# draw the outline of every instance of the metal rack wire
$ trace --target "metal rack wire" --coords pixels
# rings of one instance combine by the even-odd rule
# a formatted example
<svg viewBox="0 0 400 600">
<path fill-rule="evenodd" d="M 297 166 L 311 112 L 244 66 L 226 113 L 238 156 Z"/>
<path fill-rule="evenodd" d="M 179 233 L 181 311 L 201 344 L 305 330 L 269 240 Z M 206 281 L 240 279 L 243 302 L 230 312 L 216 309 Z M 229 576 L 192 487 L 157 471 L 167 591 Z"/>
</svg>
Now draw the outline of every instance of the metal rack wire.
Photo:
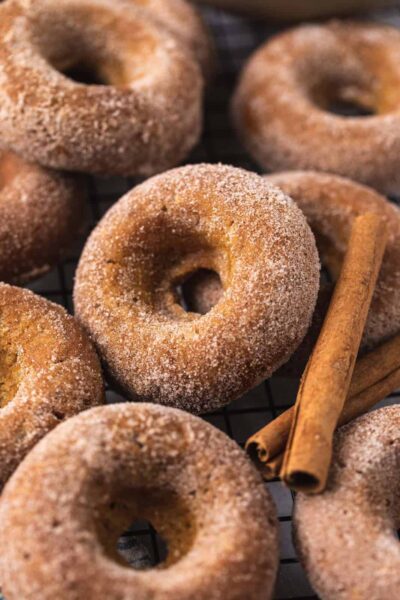
<svg viewBox="0 0 400 600">
<path fill-rule="evenodd" d="M 217 43 L 219 56 L 218 72 L 208 91 L 205 107 L 205 126 L 201 142 L 190 157 L 188 162 L 222 162 L 250 169 L 257 170 L 235 137 L 229 118 L 229 101 L 239 71 L 246 58 L 268 36 L 275 32 L 276 28 L 209 9 L 204 11 Z M 248 436 L 293 403 L 298 382 L 272 378 L 226 408 L 206 415 L 205 419 L 224 431 L 241 445 Z M 276 502 L 280 522 L 281 544 L 280 570 L 276 590 L 276 599 L 308 599 L 316 598 L 297 559 L 291 540 L 291 516 L 293 500 L 291 493 L 277 481 L 269 483 L 268 487 Z M 53 301 L 60 303 L 72 312 L 71 296 L 74 272 L 84 239 L 81 239 L 67 260 L 52 272 L 29 287 Z M 134 180 L 90 180 L 90 230 L 101 216 L 120 196 L 134 185 Z M 156 563 L 165 549 L 153 529 L 145 524 L 139 524 L 135 529 L 135 535 L 147 546 L 151 562 Z M 379 15 L 383 20 L 400 24 L 400 9 Z M 115 393 L 108 391 L 108 401 L 119 400 Z M 391 397 L 386 403 L 399 401 L 400 392 Z"/>
</svg>

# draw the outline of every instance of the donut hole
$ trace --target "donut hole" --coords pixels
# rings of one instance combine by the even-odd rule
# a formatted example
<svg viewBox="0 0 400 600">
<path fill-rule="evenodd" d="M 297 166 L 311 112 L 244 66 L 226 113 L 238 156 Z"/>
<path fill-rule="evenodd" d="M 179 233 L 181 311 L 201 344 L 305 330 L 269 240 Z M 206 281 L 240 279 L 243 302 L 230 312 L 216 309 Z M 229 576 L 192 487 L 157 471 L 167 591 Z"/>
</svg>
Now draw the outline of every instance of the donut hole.
<svg viewBox="0 0 400 600">
<path fill-rule="evenodd" d="M 362 117 L 371 116 L 375 114 L 375 113 L 371 108 L 364 106 L 360 103 L 354 100 L 347 100 L 343 98 L 338 97 L 336 98 L 331 98 L 327 107 L 327 111 L 336 115 L 344 117 Z"/>
<path fill-rule="evenodd" d="M 200 268 L 186 276 L 182 282 L 176 286 L 176 293 L 180 303 L 184 310 L 202 315 L 207 314 L 219 301 L 223 294 L 223 288 L 220 276 L 217 272 L 211 269 Z"/>
<path fill-rule="evenodd" d="M 225 283 L 230 281 L 230 269 L 229 250 L 218 245 L 218 241 L 200 230 L 195 230 L 197 223 L 180 222 L 171 216 L 170 212 L 160 207 L 160 212 L 156 219 L 146 220 L 140 227 L 140 234 L 126 244 L 121 257 L 116 262 L 113 256 L 106 257 L 106 268 L 118 276 L 118 285 L 135 305 L 145 308 L 161 320 L 188 321 L 201 317 L 221 298 Z M 198 295 L 193 295 L 192 289 L 204 288 L 208 293 L 207 281 L 209 281 L 213 290 L 206 306 L 198 306 Z M 184 213 L 183 218 L 188 219 Z"/>
<path fill-rule="evenodd" d="M 320 108 L 329 113 L 346 118 L 358 118 L 372 116 L 377 113 L 375 99 L 368 89 L 356 82 L 338 81 L 333 81 L 323 82 L 314 88 L 312 92 L 313 99 Z"/>
<path fill-rule="evenodd" d="M 133 82 L 146 77 L 154 66 L 154 58 L 157 41 L 151 27 L 144 22 L 129 15 L 126 20 L 116 19 L 112 5 L 106 7 L 98 6 L 94 10 L 91 2 L 83 0 L 80 6 L 60 6 L 48 7 L 45 16 L 31 23 L 33 38 L 40 54 L 52 68 L 70 80 L 81 85 L 98 86 L 111 85 L 117 87 L 127 87 Z"/>
<path fill-rule="evenodd" d="M 117 551 L 120 557 L 132 568 L 138 570 L 153 568 L 165 562 L 168 558 L 168 545 L 165 540 L 154 527 L 151 522 L 145 519 L 141 519 L 134 522 L 119 538 L 117 544 Z"/>
<path fill-rule="evenodd" d="M 53 59 L 48 59 L 52 67 L 59 73 L 71 81 L 80 85 L 93 86 L 118 86 L 123 87 L 125 83 L 125 77 L 122 66 L 119 61 L 115 60 L 110 57 L 104 60 L 97 56 L 89 53 L 84 57 L 80 51 L 76 53 L 71 53 L 67 58 L 61 57 Z"/>
<path fill-rule="evenodd" d="M 98 71 L 95 65 L 93 65 L 82 63 L 72 65 L 64 69 L 63 74 L 65 76 L 71 80 L 78 83 L 82 83 L 88 85 L 109 85 L 102 73 Z"/>
<path fill-rule="evenodd" d="M 148 488 L 126 488 L 114 494 L 110 501 L 99 509 L 96 525 L 99 539 L 107 555 L 118 564 L 135 568 L 165 568 L 175 563 L 186 554 L 192 545 L 195 533 L 194 519 L 186 506 L 174 492 L 168 489 L 159 490 Z"/>
</svg>

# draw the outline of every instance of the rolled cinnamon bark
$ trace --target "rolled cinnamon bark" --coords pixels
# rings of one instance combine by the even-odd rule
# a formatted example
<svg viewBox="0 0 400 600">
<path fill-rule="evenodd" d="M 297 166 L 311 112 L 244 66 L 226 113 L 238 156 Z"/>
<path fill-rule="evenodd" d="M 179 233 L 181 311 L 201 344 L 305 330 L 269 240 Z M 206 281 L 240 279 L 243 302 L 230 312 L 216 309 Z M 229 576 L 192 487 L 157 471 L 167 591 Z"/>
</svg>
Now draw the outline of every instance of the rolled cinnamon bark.
<svg viewBox="0 0 400 600">
<path fill-rule="evenodd" d="M 400 334 L 399 334 L 358 360 L 355 367 L 347 399 L 337 425 L 341 426 L 364 413 L 400 386 Z M 262 472 L 263 476 L 267 479 L 278 477 L 283 461 L 283 453 L 287 442 L 295 408 L 291 407 L 250 437 L 246 443 L 246 449 Z"/>
<path fill-rule="evenodd" d="M 285 452 L 280 478 L 293 489 L 307 493 L 316 493 L 324 491 L 332 455 L 332 438 L 347 396 L 369 308 L 386 245 L 387 231 L 383 218 L 374 214 L 364 214 L 355 219 L 342 268 L 322 329 L 302 379 L 296 401 L 291 428 Z"/>
</svg>

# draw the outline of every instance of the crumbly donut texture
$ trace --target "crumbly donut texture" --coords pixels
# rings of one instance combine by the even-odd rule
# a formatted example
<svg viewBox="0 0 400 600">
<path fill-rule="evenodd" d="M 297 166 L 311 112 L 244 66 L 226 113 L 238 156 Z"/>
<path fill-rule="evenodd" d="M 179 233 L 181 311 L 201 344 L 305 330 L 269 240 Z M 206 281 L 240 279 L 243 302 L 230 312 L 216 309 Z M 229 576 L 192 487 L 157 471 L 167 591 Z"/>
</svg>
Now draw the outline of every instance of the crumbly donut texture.
<svg viewBox="0 0 400 600">
<path fill-rule="evenodd" d="M 400 193 L 400 33 L 398 29 L 380 24 L 356 23 L 335 21 L 327 24 L 301 26 L 274 37 L 256 51 L 244 68 L 233 102 L 233 116 L 242 139 L 252 155 L 268 171 L 299 169 L 310 169 L 333 172 L 370 185 L 388 194 Z M 373 113 L 372 116 L 345 117 L 329 112 L 329 107 L 337 101 L 354 103 Z"/>
<path fill-rule="evenodd" d="M 255 174 L 228 166 L 204 164 L 179 168 L 155 177 L 136 187 L 113 206 L 90 236 L 79 262 L 74 292 L 75 313 L 95 342 L 110 376 L 131 398 L 175 406 L 197 413 L 209 411 L 238 397 L 285 362 L 301 341 L 309 325 L 314 308 L 319 284 L 319 263 L 314 239 L 303 215 L 292 200 Z M 179 305 L 175 289 L 185 278 L 201 269 L 209 269 L 218 273 L 225 289 L 222 299 L 204 316 L 186 311 Z"/>
<path fill-rule="evenodd" d="M 179 163 L 196 143 L 200 133 L 203 79 L 197 61 L 191 52 L 145 10 L 126 0 L 10 0 L 0 6 L 0 143 L 27 159 L 50 167 L 111 175 L 149 175 Z M 67 75 L 76 69 L 87 71 L 104 85 L 89 85 L 75 81 Z"/>
<path fill-rule="evenodd" d="M 396 531 L 400 526 L 400 488 L 399 484 L 400 452 L 400 405 L 378 410 L 363 416 L 340 429 L 335 437 L 333 462 L 326 491 L 320 495 L 313 496 L 297 494 L 294 513 L 295 541 L 300 557 L 314 588 L 322 600 L 392 600 L 398 597 L 400 586 L 400 546 Z"/>
<path fill-rule="evenodd" d="M 240 448 L 224 434 L 200 419 L 178 410 L 147 404 L 125 404 L 95 408 L 64 423 L 42 441 L 28 456 L 5 488 L 0 508 L 1 566 L 6 600 L 55 600 L 92 600 L 102 597 L 115 600 L 268 600 L 272 594 L 278 563 L 277 520 L 273 503 L 259 476 Z M 142 571 L 128 568 L 116 552 L 118 536 L 137 518 L 148 519 L 168 543 L 168 558 L 157 567 Z"/>
<path fill-rule="evenodd" d="M 353 223 L 355 217 L 366 212 L 380 214 L 386 223 L 388 232 L 388 240 L 375 291 L 373 297 L 363 338 L 363 347 L 371 349 L 396 334 L 400 331 L 400 209 L 372 189 L 341 177 L 322 173 L 300 171 L 279 173 L 267 176 L 266 180 L 282 189 L 284 193 L 291 197 L 303 212 L 315 237 L 322 265 L 327 268 L 334 281 L 338 278 Z"/>
<path fill-rule="evenodd" d="M 79 325 L 63 308 L 44 299 L 27 290 L 0 283 L 0 490 L 20 462 L 33 446 L 49 431 L 62 421 L 81 411 L 101 403 L 104 395 L 101 371 L 96 353 Z"/>
<path fill-rule="evenodd" d="M 83 181 L 44 169 L 40 166 L 27 163 L 11 153 L 0 151 L 0 280 L 8 282 L 24 282 L 41 276 L 52 268 L 63 256 L 70 245 L 85 223 L 85 213 L 86 191 Z"/>
</svg>

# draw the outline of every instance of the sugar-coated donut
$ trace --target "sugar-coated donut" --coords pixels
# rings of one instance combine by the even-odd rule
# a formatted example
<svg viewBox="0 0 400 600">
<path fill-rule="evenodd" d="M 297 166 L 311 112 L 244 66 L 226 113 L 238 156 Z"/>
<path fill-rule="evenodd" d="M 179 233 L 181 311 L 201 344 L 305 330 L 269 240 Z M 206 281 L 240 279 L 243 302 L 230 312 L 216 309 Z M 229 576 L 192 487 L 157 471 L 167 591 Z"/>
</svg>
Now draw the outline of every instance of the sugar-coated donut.
<svg viewBox="0 0 400 600">
<path fill-rule="evenodd" d="M 294 515 L 295 539 L 300 558 L 315 590 L 322 600 L 392 600 L 398 597 L 400 586 L 400 546 L 396 531 L 400 526 L 400 406 L 396 405 L 372 412 L 341 428 L 335 437 L 334 458 L 326 491 L 322 494 L 314 496 L 297 494 Z"/>
<path fill-rule="evenodd" d="M 256 174 L 228 166 L 203 164 L 179 168 L 155 177 L 136 187 L 112 207 L 91 235 L 81 257 L 77 272 L 74 294 L 76 314 L 94 340 L 110 376 L 132 398 L 174 406 L 198 413 L 207 411 L 227 403 L 270 374 L 289 358 L 304 336 L 314 308 L 319 282 L 319 264 L 314 238 L 302 213 L 291 200 Z M 184 310 L 177 300 L 176 287 L 200 269 L 209 269 L 219 273 L 225 292 L 217 305 L 204 316 Z"/>
<path fill-rule="evenodd" d="M 261 47 L 250 59 L 245 67 L 233 100 L 233 115 L 239 132 L 250 152 L 266 170 L 307 169 L 333 172 L 370 185 L 388 194 L 400 192 L 400 33 L 398 29 L 380 24 L 332 22 L 327 24 L 302 26 L 276 36 Z M 336 102 L 359 106 L 373 115 L 346 117 L 328 111 Z"/>
<path fill-rule="evenodd" d="M 64 423 L 40 442 L 24 461 L 5 488 L 0 506 L 2 562 L 1 566 L 6 600 L 33 600 L 39 597 L 44 600 L 91 600 L 102 597 L 112 600 L 267 600 L 272 594 L 278 563 L 277 519 L 272 501 L 259 476 L 238 446 L 224 434 L 200 419 L 178 410 L 147 404 L 120 404 L 92 409 Z M 117 537 L 138 518 L 148 519 L 167 542 L 169 556 L 156 568 L 142 571 L 128 568 L 116 552 Z"/>
<path fill-rule="evenodd" d="M 213 70 L 214 54 L 215 56 L 214 46 L 209 32 L 199 12 L 195 7 L 185 0 L 125 0 L 134 3 L 149 11 L 153 17 L 170 30 L 176 38 L 184 42 L 194 54 L 201 66 L 204 75 L 208 77 Z"/>
<path fill-rule="evenodd" d="M 201 129 L 202 78 L 197 61 L 187 47 L 150 15 L 149 11 L 136 7 L 132 1 L 96 0 L 11 0 L 1 5 L 0 32 L 0 143 L 27 159 L 50 167 L 104 174 L 127 175 L 149 175 L 179 163 L 197 141 Z M 98 84 L 89 85 L 72 79 L 86 71 Z"/>
<path fill-rule="evenodd" d="M 25 162 L 12 153 L 0 151 L 0 281 L 17 282 L 30 280 L 42 275 L 52 268 L 62 257 L 85 221 L 85 188 L 82 181 Z"/>
<path fill-rule="evenodd" d="M 49 431 L 62 421 L 83 410 L 103 402 L 103 385 L 99 361 L 89 341 L 76 321 L 61 307 L 27 290 L 0 283 L 0 489 L 29 450 Z"/>
<path fill-rule="evenodd" d="M 332 280 L 336 280 L 339 274 L 354 218 L 362 213 L 377 213 L 386 221 L 388 232 L 388 241 L 376 287 L 373 297 L 363 338 L 363 347 L 370 348 L 376 346 L 400 331 L 400 209 L 370 188 L 338 176 L 314 172 L 281 172 L 265 177 L 268 182 L 281 188 L 283 192 L 292 198 L 303 212 L 315 236 L 322 265 L 328 270 Z"/>
</svg>

